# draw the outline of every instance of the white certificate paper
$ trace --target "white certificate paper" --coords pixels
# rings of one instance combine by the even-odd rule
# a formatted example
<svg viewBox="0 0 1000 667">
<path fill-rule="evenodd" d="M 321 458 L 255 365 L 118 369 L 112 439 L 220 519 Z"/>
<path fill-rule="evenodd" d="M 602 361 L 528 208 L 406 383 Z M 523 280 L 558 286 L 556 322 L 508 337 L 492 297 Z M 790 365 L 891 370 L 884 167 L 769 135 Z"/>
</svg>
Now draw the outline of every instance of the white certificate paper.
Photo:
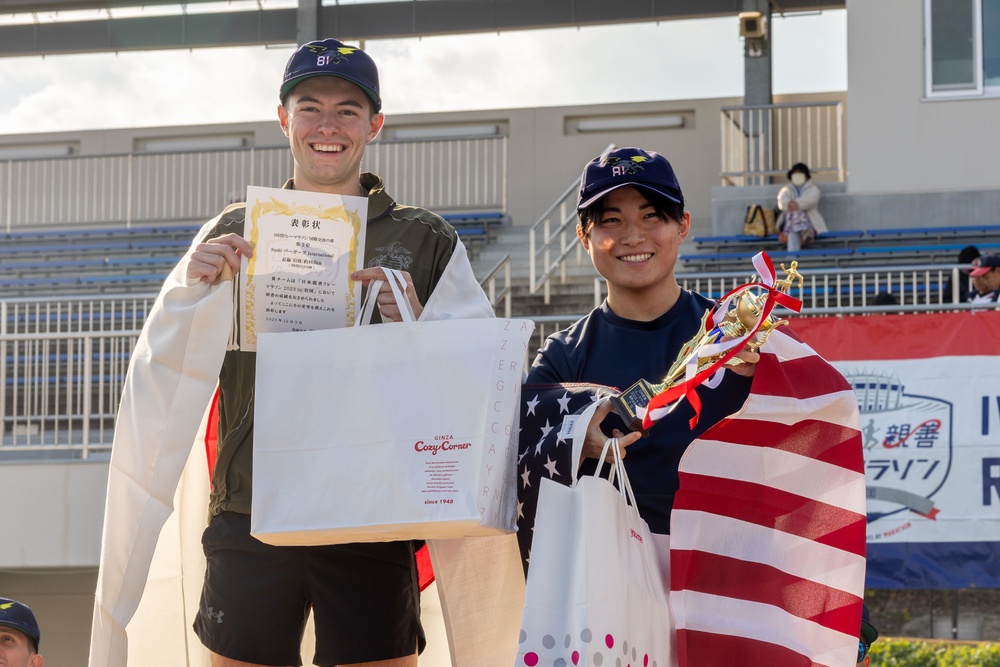
<svg viewBox="0 0 1000 667">
<path fill-rule="evenodd" d="M 248 190 L 244 235 L 253 249 L 253 258 L 243 257 L 240 290 L 241 350 L 255 351 L 258 334 L 332 329 L 353 325 L 356 307 L 360 304 L 361 284 L 348 277 L 363 264 L 368 199 L 364 197 L 344 196 L 322 193 L 250 186 Z"/>
</svg>

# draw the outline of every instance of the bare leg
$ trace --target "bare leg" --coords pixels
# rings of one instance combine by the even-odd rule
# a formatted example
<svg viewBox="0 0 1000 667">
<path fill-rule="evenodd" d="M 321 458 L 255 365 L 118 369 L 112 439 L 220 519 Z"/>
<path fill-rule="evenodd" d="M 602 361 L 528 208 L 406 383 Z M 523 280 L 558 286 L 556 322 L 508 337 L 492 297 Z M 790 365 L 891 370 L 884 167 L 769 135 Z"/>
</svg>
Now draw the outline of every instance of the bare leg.
<svg viewBox="0 0 1000 667">
<path fill-rule="evenodd" d="M 417 667 L 417 655 L 415 652 L 413 655 L 404 657 L 380 661 L 360 663 L 355 663 L 351 665 L 343 665 L 339 667 Z"/>
</svg>

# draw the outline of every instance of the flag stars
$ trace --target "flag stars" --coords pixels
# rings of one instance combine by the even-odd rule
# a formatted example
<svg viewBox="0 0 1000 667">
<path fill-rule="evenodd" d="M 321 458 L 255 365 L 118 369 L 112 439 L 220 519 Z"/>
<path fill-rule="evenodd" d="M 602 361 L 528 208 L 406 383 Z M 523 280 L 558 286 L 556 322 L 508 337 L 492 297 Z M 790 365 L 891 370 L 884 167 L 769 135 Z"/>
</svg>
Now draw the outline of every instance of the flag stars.
<svg viewBox="0 0 1000 667">
<path fill-rule="evenodd" d="M 545 426 L 541 427 L 542 435 L 543 440 L 546 436 L 547 437 L 554 427 L 550 424 L 548 419 L 546 419 Z"/>
<path fill-rule="evenodd" d="M 549 473 L 551 479 L 559 475 L 559 474 L 556 470 L 557 464 L 550 457 L 546 457 L 548 462 L 544 466 Z"/>
<path fill-rule="evenodd" d="M 520 519 L 524 519 L 523 507 L 524 503 L 522 502 L 518 502 L 517 505 L 517 518 Z"/>
<path fill-rule="evenodd" d="M 540 402 L 537 395 L 531 400 L 526 403 L 527 409 L 527 415 L 535 415 L 535 409 Z"/>
<path fill-rule="evenodd" d="M 562 398 L 556 399 L 560 407 L 560 414 L 569 413 L 569 407 L 570 397 L 567 391 Z"/>
<path fill-rule="evenodd" d="M 520 476 L 523 484 L 523 488 L 526 488 L 530 486 L 530 477 L 529 470 L 526 468 Z"/>
</svg>

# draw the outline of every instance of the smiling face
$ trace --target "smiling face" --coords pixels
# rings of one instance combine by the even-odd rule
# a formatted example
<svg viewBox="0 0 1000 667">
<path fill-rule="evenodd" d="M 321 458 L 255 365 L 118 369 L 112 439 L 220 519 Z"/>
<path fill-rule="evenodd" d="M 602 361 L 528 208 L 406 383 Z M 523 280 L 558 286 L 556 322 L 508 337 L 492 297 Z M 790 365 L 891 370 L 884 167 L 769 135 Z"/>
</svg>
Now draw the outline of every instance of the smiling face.
<svg viewBox="0 0 1000 667">
<path fill-rule="evenodd" d="M 5 626 L 0 626 L 0 667 L 42 667 L 43 663 L 42 658 L 32 650 L 31 640 L 23 633 L 15 629 Z"/>
<path fill-rule="evenodd" d="M 347 195 L 360 195 L 359 172 L 365 146 L 375 138 L 382 126 L 384 118 L 380 113 L 372 113 L 372 104 L 361 88 L 341 78 L 330 76 L 319 76 L 304 80 L 291 91 L 284 106 L 277 108 L 282 129 L 289 141 L 294 160 L 294 176 L 296 189 Z"/>
<path fill-rule="evenodd" d="M 631 319 L 650 320 L 666 312 L 676 301 L 681 290 L 673 275 L 680 248 L 690 229 L 690 215 L 685 211 L 682 220 L 673 220 L 663 215 L 641 190 L 628 186 L 615 189 L 604 198 L 601 213 L 587 233 L 578 228 L 578 234 L 596 269 L 608 282 L 608 306 L 618 315 Z"/>
</svg>

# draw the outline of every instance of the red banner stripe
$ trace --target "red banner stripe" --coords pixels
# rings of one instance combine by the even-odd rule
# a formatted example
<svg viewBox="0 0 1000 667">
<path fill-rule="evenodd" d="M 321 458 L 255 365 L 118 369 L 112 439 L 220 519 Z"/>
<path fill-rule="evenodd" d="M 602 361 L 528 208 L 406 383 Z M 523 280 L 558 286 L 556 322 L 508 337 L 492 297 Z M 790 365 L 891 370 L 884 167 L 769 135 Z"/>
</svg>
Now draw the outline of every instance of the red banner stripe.
<svg viewBox="0 0 1000 667">
<path fill-rule="evenodd" d="M 859 473 L 863 472 L 863 460 L 861 434 L 855 429 L 823 421 L 805 420 L 790 425 L 771 421 L 735 418 L 718 423 L 706 436 L 713 440 L 739 445 L 770 448 L 803 456 Z"/>
<path fill-rule="evenodd" d="M 861 598 L 847 592 L 789 574 L 769 565 L 698 551 L 677 550 L 671 552 L 671 577 L 684 582 L 685 590 L 771 605 L 782 609 L 790 614 L 847 635 L 856 635 L 859 630 Z"/>
<path fill-rule="evenodd" d="M 814 662 L 809 658 L 781 645 L 742 637 L 689 630 L 684 629 L 677 632 L 679 664 L 703 667 L 734 667 L 742 665 L 779 665 L 783 667 L 833 667 Z"/>
<path fill-rule="evenodd" d="M 865 556 L 865 516 L 848 510 L 759 484 L 709 476 L 681 473 L 681 490 L 675 497 L 673 509 L 705 512 L 777 530 L 861 556 Z"/>
<path fill-rule="evenodd" d="M 994 356 L 1000 348 L 1000 312 L 979 310 L 973 312 L 906 314 L 886 316 L 864 316 L 797 318 L 792 323 L 797 334 L 822 356 L 831 361 L 857 360 L 862 361 L 934 358 L 944 355 L 955 356 Z M 901 335 L 905 339 L 901 345 Z"/>
</svg>

